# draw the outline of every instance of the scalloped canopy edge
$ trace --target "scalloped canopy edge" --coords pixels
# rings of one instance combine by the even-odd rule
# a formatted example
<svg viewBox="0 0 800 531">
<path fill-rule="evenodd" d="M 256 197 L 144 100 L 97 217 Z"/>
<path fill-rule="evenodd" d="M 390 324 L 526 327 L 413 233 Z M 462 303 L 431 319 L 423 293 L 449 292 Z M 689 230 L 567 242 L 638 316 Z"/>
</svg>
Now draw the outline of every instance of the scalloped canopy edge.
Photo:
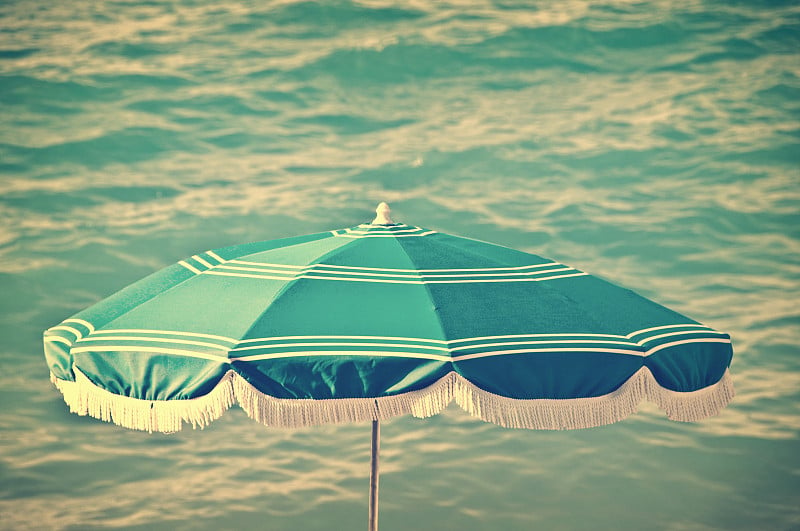
<svg viewBox="0 0 800 531">
<path fill-rule="evenodd" d="M 349 423 L 382 420 L 408 414 L 421 418 L 437 415 L 453 401 L 472 416 L 508 428 L 557 430 L 589 428 L 621 421 L 636 411 L 639 403 L 646 399 L 653 402 L 673 420 L 691 422 L 715 415 L 731 401 L 734 395 L 732 380 L 728 369 L 717 383 L 693 392 L 676 392 L 660 387 L 648 368 L 643 367 L 614 392 L 598 397 L 566 399 L 513 399 L 484 391 L 452 371 L 427 388 L 399 395 L 386 397 L 318 400 L 308 399 L 278 399 L 262 393 L 233 371 L 228 371 L 210 393 L 194 399 L 153 401 L 117 395 L 97 386 L 75 367 L 75 382 L 50 376 L 73 413 L 92 417 L 128 428 L 151 432 L 173 433 L 180 430 L 185 422 L 201 428 L 219 417 L 236 403 L 254 420 L 267 426 L 294 428 L 326 424 Z"/>
</svg>

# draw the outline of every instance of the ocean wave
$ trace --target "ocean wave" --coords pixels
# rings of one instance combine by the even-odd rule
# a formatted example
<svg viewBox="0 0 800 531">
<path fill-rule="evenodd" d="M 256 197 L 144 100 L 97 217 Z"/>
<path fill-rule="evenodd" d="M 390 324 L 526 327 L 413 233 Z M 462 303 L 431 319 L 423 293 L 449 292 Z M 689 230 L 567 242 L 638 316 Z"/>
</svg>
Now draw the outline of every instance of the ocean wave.
<svg viewBox="0 0 800 531">
<path fill-rule="evenodd" d="M 383 507 L 386 526 L 450 529 L 582 528 L 589 521 L 601 528 L 783 528 L 797 522 L 796 481 L 791 469 L 798 434 L 797 375 L 800 173 L 798 169 L 798 8 L 791 2 L 569 1 L 528 6 L 509 2 L 361 0 L 357 2 L 155 2 L 55 3 L 34 0 L 4 4 L 0 11 L 0 297 L 6 342 L 0 357 L 12 370 L 0 374 L 1 424 L 9 442 L 0 463 L 0 509 L 6 526 L 18 529 L 116 527 L 159 529 L 262 527 L 297 529 L 358 528 L 366 518 L 368 425 L 295 431 L 263 430 L 236 408 L 204 431 L 150 437 L 71 415 L 49 384 L 41 351 L 41 330 L 152 271 L 203 250 L 238 243 L 330 230 L 370 221 L 378 201 L 391 203 L 394 220 L 534 252 L 618 283 L 732 335 L 735 352 L 731 369 L 738 396 L 719 416 L 697 425 L 671 424 L 649 406 L 618 425 L 583 431 L 546 433 L 498 429 L 452 409 L 430 419 L 397 418 L 383 426 Z"/>
</svg>

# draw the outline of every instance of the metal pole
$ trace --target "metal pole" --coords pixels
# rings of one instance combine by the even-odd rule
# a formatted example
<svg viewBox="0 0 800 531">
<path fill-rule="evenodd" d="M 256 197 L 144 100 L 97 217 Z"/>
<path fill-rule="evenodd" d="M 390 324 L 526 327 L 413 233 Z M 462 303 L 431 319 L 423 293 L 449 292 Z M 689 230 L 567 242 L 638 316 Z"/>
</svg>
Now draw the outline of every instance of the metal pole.
<svg viewBox="0 0 800 531">
<path fill-rule="evenodd" d="M 370 486 L 369 495 L 369 531 L 378 531 L 378 504 L 379 464 L 380 430 L 380 425 L 378 420 L 373 420 L 372 425 L 371 452 Z"/>
</svg>

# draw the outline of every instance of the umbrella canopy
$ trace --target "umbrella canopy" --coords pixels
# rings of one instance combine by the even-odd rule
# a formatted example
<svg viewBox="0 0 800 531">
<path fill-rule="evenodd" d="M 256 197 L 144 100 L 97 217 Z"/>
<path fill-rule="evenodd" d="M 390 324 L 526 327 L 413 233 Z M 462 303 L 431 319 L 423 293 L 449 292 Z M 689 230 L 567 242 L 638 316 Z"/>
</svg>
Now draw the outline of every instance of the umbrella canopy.
<svg viewBox="0 0 800 531">
<path fill-rule="evenodd" d="M 237 402 L 250 416 L 263 424 L 288 427 L 384 419 L 409 413 L 422 418 L 437 413 L 454 400 L 473 416 L 507 427 L 542 429 L 585 428 L 619 421 L 632 413 L 643 398 L 657 403 L 673 420 L 694 421 L 718 412 L 734 396 L 729 371 L 732 353 L 730 337 L 593 275 L 546 258 L 492 244 L 392 222 L 383 204 L 374 223 L 310 235 L 234 246 L 197 254 L 151 275 L 44 332 L 44 347 L 52 378 L 73 411 L 139 430 L 173 432 L 186 422 L 203 427 Z"/>
</svg>

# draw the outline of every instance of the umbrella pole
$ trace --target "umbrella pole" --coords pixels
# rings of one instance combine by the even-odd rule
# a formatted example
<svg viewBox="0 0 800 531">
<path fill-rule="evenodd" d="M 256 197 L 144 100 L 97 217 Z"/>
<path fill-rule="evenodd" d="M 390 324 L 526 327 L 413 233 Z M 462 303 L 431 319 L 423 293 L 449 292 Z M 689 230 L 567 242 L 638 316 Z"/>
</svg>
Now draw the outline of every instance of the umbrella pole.
<svg viewBox="0 0 800 531">
<path fill-rule="evenodd" d="M 380 431 L 380 425 L 378 420 L 372 420 L 371 452 L 370 486 L 369 495 L 369 531 L 378 531 L 378 501 L 379 463 Z"/>
</svg>

